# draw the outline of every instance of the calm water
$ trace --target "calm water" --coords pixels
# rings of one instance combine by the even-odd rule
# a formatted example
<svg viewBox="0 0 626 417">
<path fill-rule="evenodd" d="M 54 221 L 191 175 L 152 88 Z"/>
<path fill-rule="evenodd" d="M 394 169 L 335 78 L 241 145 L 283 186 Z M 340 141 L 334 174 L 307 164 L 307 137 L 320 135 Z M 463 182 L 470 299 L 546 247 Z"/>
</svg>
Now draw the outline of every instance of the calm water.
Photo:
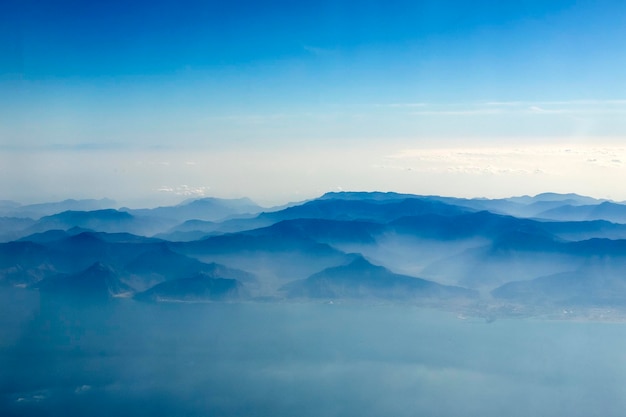
<svg viewBox="0 0 626 417">
<path fill-rule="evenodd" d="M 0 415 L 103 415 L 314 416 L 587 416 L 592 415 L 621 416 L 626 405 L 626 324 L 501 320 L 488 324 L 480 320 L 460 320 L 453 314 L 402 306 L 362 306 L 346 304 L 188 304 L 150 305 L 124 300 L 109 306 L 61 306 L 39 299 L 35 292 L 2 289 L 0 295 Z"/>
</svg>

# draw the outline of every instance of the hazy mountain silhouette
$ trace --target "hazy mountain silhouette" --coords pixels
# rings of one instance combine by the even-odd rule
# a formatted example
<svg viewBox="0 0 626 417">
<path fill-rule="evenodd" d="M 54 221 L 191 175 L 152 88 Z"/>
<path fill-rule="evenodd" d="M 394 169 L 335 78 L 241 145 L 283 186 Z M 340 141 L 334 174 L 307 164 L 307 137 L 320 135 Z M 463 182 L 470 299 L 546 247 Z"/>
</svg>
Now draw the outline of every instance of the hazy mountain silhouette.
<svg viewBox="0 0 626 417">
<path fill-rule="evenodd" d="M 199 259 L 204 262 L 214 262 L 252 273 L 258 277 L 262 287 L 261 292 L 253 295 L 258 296 L 273 295 L 278 287 L 287 282 L 295 279 L 306 278 L 311 274 L 327 267 L 342 264 L 346 259 L 346 254 L 326 244 L 318 242 L 308 237 L 303 237 L 273 229 L 269 229 L 267 234 L 258 235 L 243 233 L 239 233 L 210 237 L 199 241 L 189 242 L 172 242 L 172 248 L 176 251 Z"/>
<path fill-rule="evenodd" d="M 114 200 L 108 199 L 84 199 L 80 200 L 69 199 L 58 202 L 45 203 L 22 205 L 18 203 L 10 202 L 5 202 L 5 204 L 0 204 L 0 216 L 26 217 L 35 219 L 67 211 L 90 211 L 115 208 L 117 204 Z"/>
<path fill-rule="evenodd" d="M 17 239 L 20 241 L 24 241 L 40 243 L 47 243 L 56 241 L 72 236 L 79 233 L 73 233 L 68 230 L 55 229 L 51 229 L 43 232 L 34 233 L 30 235 Z M 73 228 L 72 231 L 76 230 L 80 230 L 79 234 L 80 233 L 85 232 L 90 232 L 90 230 L 79 228 Z"/>
<path fill-rule="evenodd" d="M 477 296 L 475 292 L 460 287 L 444 286 L 428 280 L 393 273 L 384 267 L 373 265 L 361 256 L 357 256 L 353 261 L 346 265 L 328 268 L 305 279 L 287 284 L 283 288 L 288 297 L 328 298 L 332 299 L 353 298 L 373 298 L 403 300 L 422 298 L 432 299 L 471 298 Z"/>
<path fill-rule="evenodd" d="M 99 262 L 96 262 L 85 270 L 75 274 L 67 275 L 61 275 L 44 279 L 35 286 L 43 293 L 69 297 L 77 299 L 99 300 L 103 300 L 118 296 L 128 296 L 134 291 L 121 281 L 113 269 Z"/>
<path fill-rule="evenodd" d="M 49 254 L 45 246 L 32 242 L 17 242 L 0 243 L 0 267 L 9 267 L 16 264 L 35 264 L 48 261 L 49 259 Z"/>
<path fill-rule="evenodd" d="M 362 221 L 353 221 L 306 218 L 281 221 L 270 226 L 245 232 L 247 235 L 258 236 L 291 237 L 305 239 L 311 239 L 320 243 L 327 243 L 331 244 L 341 242 L 374 243 L 374 235 L 382 233 L 386 228 L 382 225 L 377 223 Z"/>
<path fill-rule="evenodd" d="M 162 243 L 152 249 L 142 253 L 125 265 L 124 271 L 130 274 L 125 278 L 131 286 L 141 291 L 164 281 L 188 277 L 200 273 L 216 278 L 230 278 L 245 282 L 253 282 L 257 279 L 253 274 L 214 263 L 204 263 L 179 253 L 172 251 L 167 243 Z"/>
<path fill-rule="evenodd" d="M 245 295 L 243 285 L 235 279 L 221 278 L 216 278 L 204 272 L 200 272 L 190 277 L 172 280 L 161 283 L 145 291 L 135 295 L 135 299 L 143 301 L 166 301 L 170 302 L 181 301 L 192 301 L 196 302 L 205 301 L 230 301 L 242 299 Z"/>
<path fill-rule="evenodd" d="M 143 216 L 166 219 L 178 223 L 193 219 L 195 220 L 216 221 L 225 219 L 232 216 L 258 213 L 264 210 L 248 198 L 232 199 L 210 198 L 202 198 L 200 199 L 188 200 L 178 205 L 174 206 L 159 207 L 152 209 L 132 209 L 124 208 L 120 210 L 139 216 Z"/>
<path fill-rule="evenodd" d="M 199 240 L 206 237 L 210 234 L 218 229 L 219 223 L 203 220 L 191 219 L 193 220 L 188 220 L 168 230 L 167 232 L 161 233 L 155 236 L 166 240 L 175 241 L 188 241 Z"/>
<path fill-rule="evenodd" d="M 388 229 L 397 233 L 408 234 L 427 238 L 448 240 L 453 239 L 460 239 L 472 237 L 486 237 L 494 240 L 506 232 L 523 231 L 534 233 L 545 233 L 541 223 L 526 219 L 519 219 L 512 216 L 500 215 L 485 211 L 467 213 L 451 216 L 436 214 L 428 214 L 420 216 L 410 216 L 397 219 L 389 223 Z"/>
<path fill-rule="evenodd" d="M 110 209 L 105 210 L 87 211 L 67 211 L 52 215 L 43 217 L 37 221 L 34 225 L 25 230 L 25 234 L 31 234 L 55 229 L 66 230 L 77 227 L 100 232 L 115 233 L 130 233 L 149 236 L 171 227 L 172 223 L 157 219 L 134 216 L 126 212 Z"/>
<path fill-rule="evenodd" d="M 291 220 L 301 218 L 310 218 L 336 220 L 355 220 L 381 222 L 387 222 L 402 217 L 421 214 L 434 213 L 445 215 L 456 215 L 470 210 L 421 197 L 411 197 L 413 198 L 379 200 L 371 199 L 321 199 L 310 201 L 298 206 L 293 206 L 283 210 L 267 213 L 262 213 L 259 217 L 276 222 L 282 220 Z"/>
<path fill-rule="evenodd" d="M 429 196 L 431 199 L 449 204 L 481 211 L 486 210 L 494 213 L 510 215 L 518 217 L 536 217 L 540 213 L 547 210 L 567 205 L 587 205 L 598 204 L 605 201 L 575 194 L 542 193 L 535 196 L 523 196 L 498 199 L 476 198 L 471 199 L 450 197 Z"/>
<path fill-rule="evenodd" d="M 530 304 L 572 306 L 621 306 L 626 305 L 626 277 L 624 273 L 626 266 L 626 255 L 619 259 L 603 257 L 591 257 L 578 269 L 542 277 L 527 281 L 515 282 L 508 283 L 492 291 L 494 297 L 520 303 Z"/>
<path fill-rule="evenodd" d="M 232 280 L 246 288 L 246 297 L 275 297 L 280 294 L 306 298 L 442 299 L 473 294 L 468 288 L 493 293 L 495 298 L 516 303 L 577 302 L 588 291 L 587 303 L 619 302 L 622 271 L 626 264 L 626 224 L 614 223 L 626 214 L 626 206 L 573 194 L 548 193 L 504 199 L 470 199 L 375 192 L 328 193 L 316 199 L 265 212 L 249 200 L 202 199 L 186 201 L 177 206 L 137 210 L 70 210 L 45 216 L 36 221 L 24 218 L 0 218 L 0 225 L 6 225 L 4 236 L 20 237 L 0 245 L 0 283 L 7 285 L 32 286 L 41 281 L 45 292 L 48 285 L 83 288 L 85 283 L 99 280 L 79 280 L 76 276 L 97 275 L 114 275 L 110 290 L 115 294 L 132 289 L 145 292 L 174 280 L 197 279 L 159 287 L 163 297 L 168 290 L 180 300 L 205 297 L 208 301 L 221 290 L 205 278 Z M 0 201 L 0 210 L 20 210 L 27 206 Z M 34 208 L 40 210 L 80 204 L 72 201 Z M 191 294 L 184 297 L 183 283 Z M 603 266 L 590 261 L 601 258 Z M 613 220 L 583 220 L 598 217 Z M 546 218 L 530 218 L 536 213 Z"/>
<path fill-rule="evenodd" d="M 35 221 L 29 218 L 11 217 L 0 217 L 0 242 L 6 242 L 18 239 L 23 236 L 23 230 L 27 229 L 35 224 Z"/>
<path fill-rule="evenodd" d="M 54 258 L 46 247 L 33 242 L 11 242 L 0 244 L 0 285 L 29 285 L 58 272 L 53 265 Z"/>
<path fill-rule="evenodd" d="M 379 201 L 402 200 L 409 198 L 413 198 L 420 197 L 413 194 L 408 194 L 392 192 L 380 192 L 376 191 L 372 192 L 360 191 L 343 191 L 339 192 L 328 192 L 314 200 L 370 200 Z"/>
<path fill-rule="evenodd" d="M 14 264 L 20 263 L 24 269 L 38 269 L 42 262 L 48 265 L 52 270 L 67 273 L 74 273 L 84 269 L 95 262 L 101 262 L 119 269 L 138 255 L 149 250 L 162 243 L 162 241 L 123 233 L 117 234 L 110 234 L 95 232 L 84 232 L 79 229 L 70 229 L 70 232 L 56 230 L 30 236 L 35 242 L 23 240 L 6 244 L 0 244 L 0 259 L 4 257 Z M 37 248 L 37 256 L 28 254 L 27 248 Z M 14 253 L 16 247 L 23 248 L 23 252 L 19 257 Z"/>
<path fill-rule="evenodd" d="M 487 288 L 492 289 L 504 283 L 517 280 L 532 279 L 542 275 L 560 272 L 583 261 L 573 247 L 568 247 L 567 243 L 541 230 L 507 230 L 496 236 L 486 245 L 468 249 L 456 255 L 435 261 L 422 271 L 422 276 L 436 281 L 441 280 L 472 288 Z"/>
<path fill-rule="evenodd" d="M 291 251 L 305 251 L 315 256 L 324 256 L 330 254 L 335 254 L 337 251 L 325 244 L 320 243 L 308 237 L 288 233 L 275 229 L 266 229 L 271 233 L 259 234 L 256 230 L 250 233 L 246 232 L 213 236 L 197 241 L 172 243 L 172 247 L 183 253 L 198 255 L 245 252 L 261 251 L 270 253 L 274 252 Z"/>
<path fill-rule="evenodd" d="M 551 219 L 562 221 L 575 221 L 598 220 L 604 220 L 616 223 L 626 223 L 626 205 L 612 202 L 604 202 L 594 205 L 581 205 L 577 206 L 567 205 L 561 207 L 550 209 L 536 215 L 540 218 Z"/>
<path fill-rule="evenodd" d="M 626 239 L 626 224 L 615 223 L 604 220 L 592 220 L 590 221 L 545 221 L 541 222 L 541 227 L 550 233 L 563 239 L 575 241 L 585 240 L 593 238 Z"/>
<path fill-rule="evenodd" d="M 590 205 L 602 203 L 607 200 L 602 199 L 598 199 L 573 193 L 558 193 L 546 192 L 532 196 L 524 195 L 526 196 L 510 197 L 505 199 L 509 201 L 526 205 L 529 205 L 537 203 L 550 202 L 556 202 L 575 205 Z"/>
</svg>

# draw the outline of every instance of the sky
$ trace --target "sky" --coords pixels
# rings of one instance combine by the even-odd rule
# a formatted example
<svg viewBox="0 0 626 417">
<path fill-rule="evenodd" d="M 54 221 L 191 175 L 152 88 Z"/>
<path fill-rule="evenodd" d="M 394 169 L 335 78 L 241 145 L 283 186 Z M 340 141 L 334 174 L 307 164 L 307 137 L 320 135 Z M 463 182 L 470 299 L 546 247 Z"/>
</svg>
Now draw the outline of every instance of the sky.
<svg viewBox="0 0 626 417">
<path fill-rule="evenodd" d="M 474 197 L 498 197 L 554 191 L 571 192 L 626 201 L 626 190 L 614 179 L 626 173 L 626 4 L 621 1 L 524 0 L 304 1 L 205 1 L 183 0 L 121 1 L 7 0 L 0 5 L 0 198 L 28 203 L 73 198 L 114 198 L 123 205 L 140 206 L 174 203 L 190 197 L 249 197 L 265 206 L 298 201 L 336 190 L 375 190 Z"/>
</svg>

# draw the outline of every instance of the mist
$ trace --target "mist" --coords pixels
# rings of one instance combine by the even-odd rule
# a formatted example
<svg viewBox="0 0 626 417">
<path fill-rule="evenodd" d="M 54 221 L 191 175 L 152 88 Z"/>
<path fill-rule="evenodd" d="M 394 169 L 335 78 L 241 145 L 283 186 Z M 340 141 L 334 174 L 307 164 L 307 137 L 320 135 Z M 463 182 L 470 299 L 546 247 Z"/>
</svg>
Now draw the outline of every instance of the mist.
<svg viewBox="0 0 626 417">
<path fill-rule="evenodd" d="M 624 66 L 626 2 L 562 1 L 493 1 L 312 2 L 120 1 L 60 2 L 2 2 L 0 28 L 0 416 L 124 416 L 483 417 L 622 416 L 626 403 L 626 190 L 618 180 L 626 175 L 626 74 Z"/>
<path fill-rule="evenodd" d="M 489 323 L 476 319 L 461 320 L 451 313 L 399 305 L 378 305 L 306 303 L 143 304 L 127 300 L 101 305 L 77 305 L 48 300 L 34 292 L 22 293 L 20 308 L 2 302 L 2 327 L 0 405 L 4 415 L 165 415 L 338 416 L 421 415 L 444 416 L 522 416 L 535 415 L 554 416 L 619 415 L 625 404 L 623 389 L 626 377 L 622 356 L 626 331 L 622 324 L 505 320 Z M 16 295 L 3 289 L 3 300 Z"/>
<path fill-rule="evenodd" d="M 560 221 L 512 216 L 547 206 L 559 213 L 583 213 L 593 209 L 618 217 L 626 214 L 626 206 L 582 196 L 552 194 L 496 200 L 451 198 L 379 192 L 330 192 L 317 198 L 266 212 L 250 200 L 194 199 L 174 206 L 140 209 L 111 209 L 109 200 L 73 200 L 26 206 L 5 202 L 2 208 L 7 229 L 0 250 L 0 409 L 2 416 L 108 415 L 329 416 L 506 416 L 616 415 L 625 404 L 626 367 L 623 363 L 626 305 L 624 225 L 607 221 Z"/>
</svg>

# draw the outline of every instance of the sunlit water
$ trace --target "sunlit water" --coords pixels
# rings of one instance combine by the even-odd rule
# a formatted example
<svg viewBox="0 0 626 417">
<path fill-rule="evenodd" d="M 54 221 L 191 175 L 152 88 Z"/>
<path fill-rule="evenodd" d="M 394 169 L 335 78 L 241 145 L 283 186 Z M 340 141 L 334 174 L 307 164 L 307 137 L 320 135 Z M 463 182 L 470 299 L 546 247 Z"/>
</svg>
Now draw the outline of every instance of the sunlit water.
<svg viewBox="0 0 626 417">
<path fill-rule="evenodd" d="M 336 304 L 251 303 L 229 304 L 144 304 L 124 299 L 107 306 L 62 306 L 39 299 L 37 293 L 24 290 L 1 289 L 0 299 L 0 415 L 108 416 L 112 415 L 299 416 L 621 416 L 626 405 L 626 324 L 527 320 L 498 320 L 490 324 L 478 319 L 461 320 L 454 314 L 407 306 Z"/>
</svg>

